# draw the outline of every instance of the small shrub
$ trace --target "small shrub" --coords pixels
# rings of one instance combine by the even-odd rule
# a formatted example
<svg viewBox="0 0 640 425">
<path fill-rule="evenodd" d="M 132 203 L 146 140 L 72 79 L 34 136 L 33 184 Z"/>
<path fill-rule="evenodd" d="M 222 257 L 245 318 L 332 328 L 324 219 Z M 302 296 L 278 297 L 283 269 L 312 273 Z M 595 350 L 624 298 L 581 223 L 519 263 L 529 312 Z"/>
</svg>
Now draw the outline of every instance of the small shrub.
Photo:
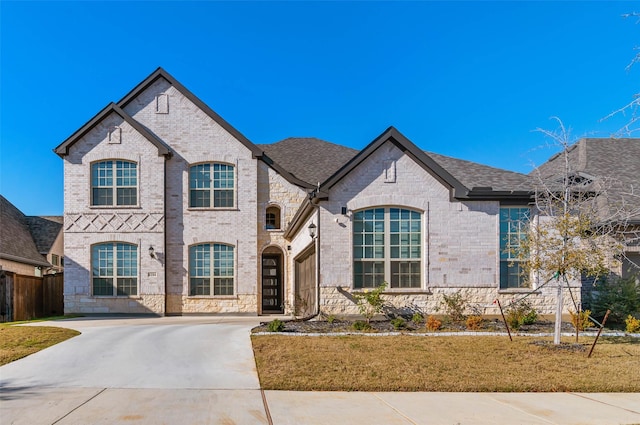
<svg viewBox="0 0 640 425">
<path fill-rule="evenodd" d="M 626 325 L 626 332 L 631 333 L 636 333 L 640 332 L 640 319 L 634 318 L 633 316 L 629 315 L 628 316 L 625 321 Z"/>
<path fill-rule="evenodd" d="M 368 324 L 373 316 L 382 312 L 384 305 L 384 301 L 381 296 L 387 284 L 385 281 L 383 284 L 372 290 L 366 289 L 361 293 L 354 293 L 353 296 L 355 299 L 360 313 L 365 319 Z"/>
<path fill-rule="evenodd" d="M 422 314 L 416 312 L 412 315 L 411 320 L 415 325 L 418 325 L 423 322 L 424 318 Z"/>
<path fill-rule="evenodd" d="M 465 321 L 466 317 L 464 313 L 467 305 L 467 301 L 464 295 L 460 292 L 457 292 L 450 295 L 443 294 L 443 298 L 442 302 L 444 309 L 444 313 L 455 323 L 461 323 Z"/>
<path fill-rule="evenodd" d="M 352 325 L 352 326 L 355 330 L 362 331 L 371 329 L 371 325 L 368 322 L 360 320 L 356 320 Z"/>
<path fill-rule="evenodd" d="M 466 328 L 469 330 L 474 330 L 472 331 L 480 330 L 483 320 L 482 316 L 473 315 L 466 318 Z"/>
<path fill-rule="evenodd" d="M 529 325 L 534 323 L 537 319 L 537 312 L 532 307 L 530 303 L 526 301 L 521 301 L 521 302 L 512 306 L 507 310 L 507 314 L 506 316 L 507 322 L 512 329 L 517 330 L 523 325 Z"/>
<path fill-rule="evenodd" d="M 406 326 L 406 320 L 401 317 L 397 317 L 391 320 L 391 322 L 392 326 L 397 330 L 404 329 Z"/>
<path fill-rule="evenodd" d="M 274 321 L 269 322 L 267 328 L 269 332 L 281 332 L 283 331 L 285 326 L 284 322 L 278 319 L 272 320 Z"/>
<path fill-rule="evenodd" d="M 569 309 L 569 313 L 571 317 L 571 321 L 575 329 L 579 331 L 583 331 L 585 329 L 590 327 L 591 325 L 589 318 L 591 314 L 591 310 L 586 310 L 577 312 L 577 313 L 570 310 Z"/>
<path fill-rule="evenodd" d="M 335 315 L 331 314 L 332 315 L 327 316 L 327 322 L 330 324 L 334 323 L 336 320 L 337 319 Z"/>
<path fill-rule="evenodd" d="M 442 322 L 433 316 L 431 315 L 427 317 L 426 325 L 426 329 L 431 332 L 434 332 L 440 329 L 442 325 Z"/>
</svg>

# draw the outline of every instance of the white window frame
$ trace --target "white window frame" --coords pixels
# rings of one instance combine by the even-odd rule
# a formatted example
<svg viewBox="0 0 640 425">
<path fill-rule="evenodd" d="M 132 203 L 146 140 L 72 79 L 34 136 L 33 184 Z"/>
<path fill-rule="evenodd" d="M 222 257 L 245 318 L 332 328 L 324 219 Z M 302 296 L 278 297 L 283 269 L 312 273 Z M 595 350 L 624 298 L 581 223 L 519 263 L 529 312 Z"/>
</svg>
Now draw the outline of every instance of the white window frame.
<svg viewBox="0 0 640 425">
<path fill-rule="evenodd" d="M 362 209 L 354 212 L 352 223 L 352 289 L 357 290 L 375 288 L 384 282 L 388 284 L 387 290 L 394 291 L 419 290 L 423 288 L 424 274 L 423 265 L 424 245 L 423 230 L 424 213 L 418 210 L 400 206 L 376 206 Z M 356 243 L 356 224 L 358 215 L 377 210 L 383 210 L 382 221 L 383 225 L 382 240 L 375 235 L 381 232 L 368 232 L 358 233 L 363 239 L 363 243 Z M 362 274 L 361 283 L 357 285 L 357 263 L 378 263 L 378 267 L 382 264 L 382 271 L 373 271 L 373 276 L 377 275 L 377 282 L 375 276 L 371 286 L 364 281 L 364 266 Z M 398 210 L 399 214 L 407 211 L 410 215 L 407 223 L 410 228 L 408 232 L 400 232 L 400 226 L 397 232 L 391 230 L 391 214 L 391 210 Z M 396 280 L 393 270 L 395 264 L 400 268 L 402 263 L 414 270 L 404 274 L 410 275 L 412 280 L 417 279 L 417 283 L 411 282 L 409 286 L 401 286 L 400 278 Z M 409 257 L 392 257 L 392 250 L 396 246 L 401 253 L 403 249 L 408 249 Z M 399 240 L 398 244 L 391 246 L 392 234 L 396 234 Z M 408 235 L 409 244 L 403 244 L 401 240 L 402 235 Z M 382 257 L 375 257 L 376 248 L 382 248 Z M 373 244 L 366 244 L 366 234 L 372 234 L 371 240 Z M 367 257 L 366 250 L 370 248 L 374 257 Z M 356 252 L 357 249 L 363 249 L 363 255 L 359 256 Z M 417 221 L 417 232 L 414 225 Z M 398 221 L 407 221 L 399 218 Z"/>
<path fill-rule="evenodd" d="M 91 207 L 102 208 L 134 208 L 139 206 L 140 198 L 139 184 L 140 183 L 138 162 L 124 159 L 104 159 L 95 161 L 90 164 L 90 203 Z M 131 189 L 135 190 L 135 203 L 131 204 L 118 204 L 118 189 Z M 101 189 L 110 191 L 111 203 L 98 204 L 95 195 L 95 191 Z M 118 177 L 118 173 L 122 170 L 123 174 L 126 167 L 119 168 L 118 163 L 134 165 L 131 169 L 135 170 L 135 177 L 125 176 Z M 110 176 L 105 176 L 95 175 L 100 171 L 96 169 L 102 164 L 110 164 Z M 118 185 L 118 178 L 127 179 L 135 179 L 135 185 Z M 106 180 L 111 179 L 111 184 L 100 184 L 100 180 Z"/>
<path fill-rule="evenodd" d="M 280 206 L 275 204 L 268 204 L 265 210 L 265 229 L 269 231 L 277 231 L 282 230 L 282 210 Z M 272 211 L 275 210 L 277 211 L 274 213 L 275 219 L 275 223 L 274 227 L 269 227 L 268 222 L 268 215 L 274 212 Z"/>
<path fill-rule="evenodd" d="M 139 245 L 127 242 L 113 241 L 115 242 L 104 242 L 91 245 L 90 257 L 91 265 L 91 292 L 93 297 L 105 297 L 134 298 L 139 297 L 140 291 L 140 281 L 139 277 L 140 265 L 140 252 Z M 119 251 L 119 246 L 131 248 L 135 248 L 133 267 L 127 267 L 125 262 L 121 263 L 118 257 Z M 135 279 L 135 293 L 119 293 L 119 279 Z M 104 293 L 96 294 L 96 288 L 95 279 L 111 279 L 111 294 Z M 104 258 L 105 264 L 101 263 L 101 258 L 95 255 L 101 255 L 99 247 L 111 247 L 111 261 L 109 265 L 109 258 Z M 131 269 L 135 268 L 135 273 L 123 274 L 125 270 Z M 111 268 L 111 273 L 103 273 L 102 270 Z M 123 261 L 125 260 L 124 256 L 125 250 L 123 250 Z M 131 260 L 131 256 L 127 259 Z"/>
<path fill-rule="evenodd" d="M 236 297 L 236 281 L 237 261 L 236 246 L 230 244 L 218 242 L 203 242 L 189 246 L 188 250 L 189 272 L 189 297 Z M 208 264 L 200 266 L 197 263 L 198 259 L 192 257 L 198 247 L 204 247 L 208 247 L 208 252 L 202 252 L 208 255 Z M 217 261 L 221 262 L 216 267 L 215 246 L 229 248 L 232 255 L 232 259 L 218 258 Z M 231 285 L 226 285 L 227 289 L 231 288 L 231 293 L 220 293 L 216 294 L 217 283 L 224 283 L 223 280 L 231 280 Z M 195 290 L 199 287 L 194 285 L 194 279 L 202 280 L 201 287 L 207 284 L 208 292 Z M 208 273 L 197 271 L 200 269 L 206 269 L 208 266 Z M 208 280 L 208 282 L 203 281 Z"/>
<path fill-rule="evenodd" d="M 225 162 L 208 161 L 189 165 L 188 174 L 188 204 L 190 209 L 223 209 L 221 210 L 235 209 L 237 204 L 237 165 Z M 229 167 L 233 173 L 232 179 L 219 179 L 222 181 L 230 182 L 233 186 L 229 189 L 228 187 L 220 188 L 216 188 L 215 169 L 216 166 L 220 166 Z M 192 187 L 192 175 L 196 167 L 209 166 L 210 168 L 208 172 L 210 174 L 209 183 L 209 187 L 197 187 L 197 182 L 207 181 L 202 179 L 195 179 L 196 187 Z M 230 191 L 233 197 L 231 205 L 215 206 L 216 197 L 216 193 Z M 202 192 L 208 194 L 208 205 L 195 205 L 195 200 L 193 196 L 195 192 Z M 222 170 L 218 170 L 220 173 Z"/>
<path fill-rule="evenodd" d="M 531 289 L 531 284 L 530 279 L 523 275 L 522 263 L 527 260 L 518 259 L 518 251 L 520 247 L 520 241 L 527 237 L 528 227 L 531 222 L 531 211 L 530 207 L 521 205 L 501 205 L 498 219 L 499 223 L 499 290 L 506 290 Z M 518 214 L 526 212 L 527 220 L 512 220 L 512 210 L 519 210 Z M 514 276 L 517 276 L 517 285 L 510 285 Z M 507 220 L 502 220 L 506 211 Z"/>
</svg>

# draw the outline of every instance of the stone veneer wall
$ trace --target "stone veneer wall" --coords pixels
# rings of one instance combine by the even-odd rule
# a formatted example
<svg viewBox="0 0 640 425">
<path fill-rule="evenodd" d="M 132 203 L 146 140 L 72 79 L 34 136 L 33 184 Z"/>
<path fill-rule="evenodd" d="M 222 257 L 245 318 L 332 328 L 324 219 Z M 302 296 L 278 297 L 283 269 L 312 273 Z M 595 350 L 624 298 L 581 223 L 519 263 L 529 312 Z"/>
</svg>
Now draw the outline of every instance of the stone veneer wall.
<svg viewBox="0 0 640 425">
<path fill-rule="evenodd" d="M 418 312 L 425 315 L 434 314 L 443 314 L 443 295 L 451 295 L 457 292 L 462 293 L 470 307 L 466 313 L 470 314 L 477 311 L 484 315 L 499 315 L 500 311 L 494 301 L 497 297 L 505 309 L 513 301 L 517 301 L 527 294 L 523 292 L 500 293 L 494 288 L 434 288 L 428 293 L 383 293 L 383 298 L 387 304 L 404 313 Z M 359 311 L 352 297 L 353 290 L 339 287 L 322 287 L 321 292 L 321 311 L 327 315 L 358 315 Z M 555 296 L 557 289 L 553 287 L 536 291 L 526 299 L 539 314 L 550 315 L 555 314 L 556 304 Z M 571 294 L 567 288 L 563 289 L 563 312 L 567 314 L 569 310 L 575 311 L 571 295 L 580 303 L 580 289 L 572 286 Z"/>
<path fill-rule="evenodd" d="M 258 212 L 257 216 L 258 234 L 257 252 L 260 254 L 260 258 L 257 264 L 258 286 L 258 313 L 261 313 L 261 255 L 266 249 L 273 250 L 277 248 L 283 256 L 283 297 L 285 309 L 285 314 L 291 314 L 295 306 L 294 285 L 294 268 L 293 258 L 289 249 L 289 243 L 283 236 L 288 223 L 292 220 L 299 207 L 307 195 L 305 190 L 290 183 L 275 171 L 262 162 L 258 162 Z M 272 205 L 279 207 L 281 212 L 280 220 L 281 228 L 267 230 L 265 221 L 266 217 L 266 208 Z"/>
</svg>

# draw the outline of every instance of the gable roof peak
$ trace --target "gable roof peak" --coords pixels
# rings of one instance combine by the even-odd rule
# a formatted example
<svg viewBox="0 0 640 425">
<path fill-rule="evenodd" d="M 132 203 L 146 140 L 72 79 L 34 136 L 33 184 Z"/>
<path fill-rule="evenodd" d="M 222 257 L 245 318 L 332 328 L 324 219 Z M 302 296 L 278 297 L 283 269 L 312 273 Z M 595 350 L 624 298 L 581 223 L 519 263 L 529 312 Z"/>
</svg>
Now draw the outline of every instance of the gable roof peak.
<svg viewBox="0 0 640 425">
<path fill-rule="evenodd" d="M 460 181 L 455 178 L 428 155 L 401 133 L 395 126 L 390 126 L 377 137 L 342 167 L 324 182 L 321 184 L 320 188 L 326 191 L 332 187 L 359 165 L 385 143 L 390 141 L 403 152 L 419 164 L 424 169 L 444 184 L 453 189 L 456 196 L 465 196 L 469 191 Z"/>
<path fill-rule="evenodd" d="M 111 102 L 84 125 L 54 149 L 54 152 L 62 158 L 69 154 L 69 148 L 95 127 L 106 117 L 111 113 L 117 114 L 139 133 L 157 147 L 159 156 L 171 156 L 171 151 L 165 143 L 126 113 L 123 109 L 113 102 Z"/>
</svg>

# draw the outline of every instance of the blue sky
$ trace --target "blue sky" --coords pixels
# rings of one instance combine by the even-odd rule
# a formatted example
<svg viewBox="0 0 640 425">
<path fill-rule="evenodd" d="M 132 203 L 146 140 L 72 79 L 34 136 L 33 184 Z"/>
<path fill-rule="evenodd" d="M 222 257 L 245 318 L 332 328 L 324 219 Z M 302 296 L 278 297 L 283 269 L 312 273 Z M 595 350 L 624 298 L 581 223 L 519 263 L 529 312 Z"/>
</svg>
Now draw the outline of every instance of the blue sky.
<svg viewBox="0 0 640 425">
<path fill-rule="evenodd" d="M 434 2 L 151 2 L 58 2 L 0 1 L 0 193 L 28 215 L 59 215 L 63 213 L 63 161 L 51 151 L 111 101 L 117 101 L 160 65 L 254 143 L 270 143 L 292 136 L 311 136 L 360 149 L 392 124 L 422 149 L 515 171 L 528 172 L 553 154 L 536 128 L 555 129 L 551 116 L 559 116 L 575 136 L 608 137 L 624 123 L 625 117 L 600 122 L 609 113 L 631 101 L 640 88 L 640 67 L 625 70 L 640 42 L 640 24 L 620 15 L 640 9 L 638 1 Z"/>
</svg>

